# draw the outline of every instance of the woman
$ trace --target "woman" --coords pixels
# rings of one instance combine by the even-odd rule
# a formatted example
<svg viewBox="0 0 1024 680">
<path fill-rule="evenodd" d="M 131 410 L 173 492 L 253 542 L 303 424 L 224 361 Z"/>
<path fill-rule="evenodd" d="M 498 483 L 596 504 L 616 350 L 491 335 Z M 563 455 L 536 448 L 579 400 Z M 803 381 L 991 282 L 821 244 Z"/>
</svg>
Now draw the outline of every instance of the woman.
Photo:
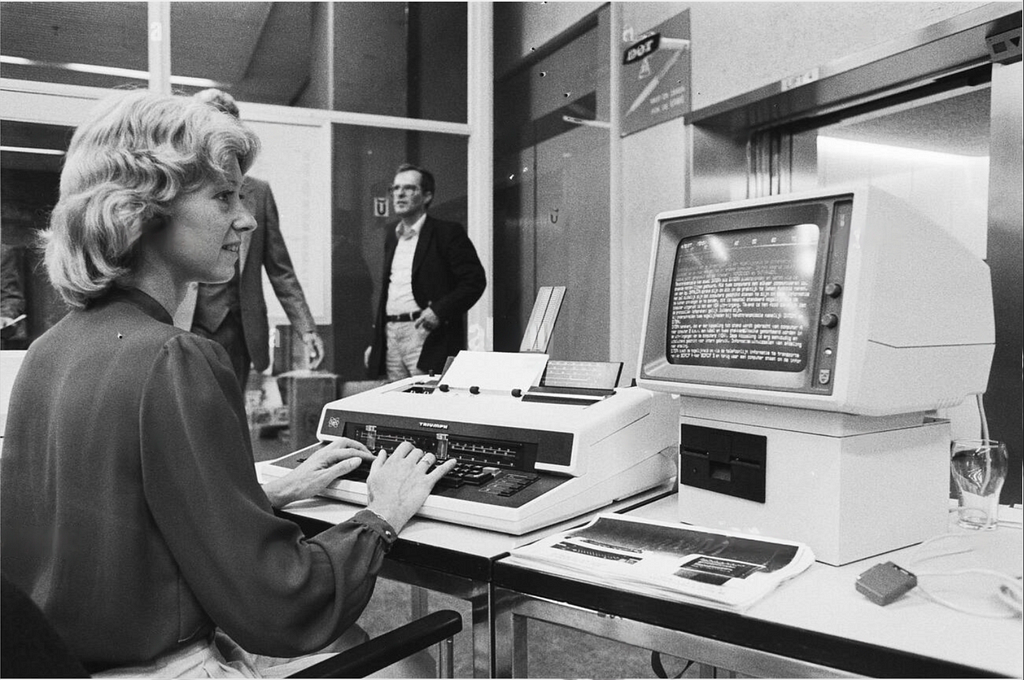
<svg viewBox="0 0 1024 680">
<path fill-rule="evenodd" d="M 45 262 L 52 283 L 74 310 L 31 345 L 13 390 L 2 459 L 2 570 L 32 596 L 90 672 L 117 671 L 186 675 L 261 672 L 258 662 L 231 645 L 231 640 L 252 653 L 288 658 L 322 649 L 355 622 L 370 597 L 385 552 L 454 460 L 429 471 L 434 458 L 405 443 L 392 454 L 373 455 L 357 442 L 345 439 L 320 449 L 290 475 L 261 488 L 256 479 L 243 401 L 228 355 L 220 345 L 173 327 L 171 318 L 191 282 L 226 282 L 235 270 L 241 233 L 256 226 L 238 192 L 258 150 L 258 138 L 235 119 L 199 101 L 135 92 L 104 103 L 76 132 L 69 148 L 46 241 Z M 362 458 L 372 459 L 368 507 L 351 520 L 306 541 L 291 522 L 276 517 L 271 509 L 316 494 L 335 478 L 356 468 Z"/>
</svg>

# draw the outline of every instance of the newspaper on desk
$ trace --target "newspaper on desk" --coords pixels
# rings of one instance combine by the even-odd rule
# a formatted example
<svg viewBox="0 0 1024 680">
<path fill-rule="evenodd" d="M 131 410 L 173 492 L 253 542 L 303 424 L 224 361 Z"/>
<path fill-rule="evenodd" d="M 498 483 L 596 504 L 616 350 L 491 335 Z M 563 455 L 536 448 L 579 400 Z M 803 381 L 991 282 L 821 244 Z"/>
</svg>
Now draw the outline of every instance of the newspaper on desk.
<svg viewBox="0 0 1024 680">
<path fill-rule="evenodd" d="M 762 598 L 784 581 L 801 573 L 814 562 L 814 556 L 808 545 L 676 523 L 670 523 L 604 514 L 583 527 L 555 534 L 527 546 L 513 550 L 506 562 L 578 580 L 599 583 L 664 599 L 715 606 L 740 611 Z"/>
</svg>

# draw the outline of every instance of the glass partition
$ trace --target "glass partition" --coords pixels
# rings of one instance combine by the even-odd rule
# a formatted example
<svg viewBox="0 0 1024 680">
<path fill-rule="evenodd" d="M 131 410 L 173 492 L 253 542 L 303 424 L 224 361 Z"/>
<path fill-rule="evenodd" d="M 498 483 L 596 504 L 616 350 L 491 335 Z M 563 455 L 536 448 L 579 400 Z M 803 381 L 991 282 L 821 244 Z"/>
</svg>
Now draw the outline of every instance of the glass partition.
<svg viewBox="0 0 1024 680">
<path fill-rule="evenodd" d="M 428 214 L 466 226 L 468 139 L 462 136 L 335 124 L 333 134 L 332 278 L 332 316 L 335 332 L 335 372 L 345 380 L 363 380 L 365 375 L 364 351 L 372 342 L 376 308 L 382 285 L 385 234 L 397 224 L 388 192 L 396 169 L 403 162 L 410 162 L 425 168 L 435 174 L 436 190 Z"/>
<path fill-rule="evenodd" d="M 7 121 L 1 121 L 0 126 L 0 211 L 3 258 L 2 267 L 3 282 L 2 295 L 3 316 L 14 320 L 24 314 L 23 319 L 0 331 L 0 349 L 23 349 L 66 313 L 67 308 L 49 284 L 35 242 L 39 231 L 47 226 L 49 214 L 58 197 L 59 175 L 62 161 L 72 130 L 66 127 Z"/>
<path fill-rule="evenodd" d="M 334 3 L 333 110 L 462 123 L 467 122 L 467 7 L 465 3 L 427 2 L 394 3 L 364 2 Z"/>
<path fill-rule="evenodd" d="M 148 8 L 145 2 L 1 2 L 0 10 L 0 77 L 16 79 L 98 87 L 115 87 L 127 85 L 145 85 L 148 80 Z"/>
<path fill-rule="evenodd" d="M 205 87 L 223 88 L 240 101 L 462 123 L 467 121 L 467 11 L 465 3 L 337 2 L 176 2 L 171 5 L 172 83 L 176 90 L 189 94 Z"/>
<path fill-rule="evenodd" d="M 172 85 L 176 91 L 190 94 L 207 87 L 216 87 L 229 92 L 239 101 L 264 103 L 288 106 L 307 106 L 303 96 L 319 76 L 314 70 L 316 50 L 327 47 L 318 30 L 325 17 L 325 3 L 294 2 L 172 2 L 170 16 Z"/>
</svg>

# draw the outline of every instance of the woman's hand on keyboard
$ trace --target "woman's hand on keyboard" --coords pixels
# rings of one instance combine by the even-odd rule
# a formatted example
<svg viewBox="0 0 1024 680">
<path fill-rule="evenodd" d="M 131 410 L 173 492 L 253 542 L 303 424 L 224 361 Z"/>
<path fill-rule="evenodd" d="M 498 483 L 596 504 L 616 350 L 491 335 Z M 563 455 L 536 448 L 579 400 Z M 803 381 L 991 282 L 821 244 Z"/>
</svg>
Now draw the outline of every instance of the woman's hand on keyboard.
<svg viewBox="0 0 1024 680">
<path fill-rule="evenodd" d="M 264 484 L 263 488 L 273 507 L 280 508 L 290 503 L 315 496 L 337 478 L 345 475 L 359 467 L 363 460 L 374 461 L 374 456 L 363 443 L 347 438 L 341 438 L 313 452 L 302 463 L 286 476 L 272 480 Z"/>
<path fill-rule="evenodd" d="M 436 460 L 434 455 L 413 447 L 409 442 L 403 442 L 389 455 L 382 449 L 376 456 L 367 479 L 368 497 L 367 508 L 385 519 L 398 533 L 420 508 L 438 480 L 455 467 L 458 461 L 453 458 L 435 466 Z"/>
</svg>

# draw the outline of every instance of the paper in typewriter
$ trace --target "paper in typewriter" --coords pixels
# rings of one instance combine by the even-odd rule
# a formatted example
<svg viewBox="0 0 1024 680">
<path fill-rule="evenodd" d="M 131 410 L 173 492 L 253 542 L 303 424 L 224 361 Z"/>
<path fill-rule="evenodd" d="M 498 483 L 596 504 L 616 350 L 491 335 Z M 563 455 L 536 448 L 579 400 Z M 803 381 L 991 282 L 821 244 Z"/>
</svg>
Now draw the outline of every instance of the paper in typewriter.
<svg viewBox="0 0 1024 680">
<path fill-rule="evenodd" d="M 741 611 L 768 594 L 782 582 L 799 574 L 813 563 L 814 557 L 809 547 L 803 544 L 675 523 L 666 523 L 606 514 L 597 517 L 586 526 L 553 535 L 527 546 L 513 550 L 507 562 L 583 581 L 599 583 L 664 599 L 710 605 Z"/>
<path fill-rule="evenodd" d="M 548 354 L 493 352 L 478 352 L 463 350 L 458 353 L 442 377 L 441 382 L 456 390 L 469 390 L 472 386 L 484 391 L 499 391 L 508 394 L 513 388 L 525 392 L 531 387 L 538 384 L 548 362 Z"/>
</svg>

